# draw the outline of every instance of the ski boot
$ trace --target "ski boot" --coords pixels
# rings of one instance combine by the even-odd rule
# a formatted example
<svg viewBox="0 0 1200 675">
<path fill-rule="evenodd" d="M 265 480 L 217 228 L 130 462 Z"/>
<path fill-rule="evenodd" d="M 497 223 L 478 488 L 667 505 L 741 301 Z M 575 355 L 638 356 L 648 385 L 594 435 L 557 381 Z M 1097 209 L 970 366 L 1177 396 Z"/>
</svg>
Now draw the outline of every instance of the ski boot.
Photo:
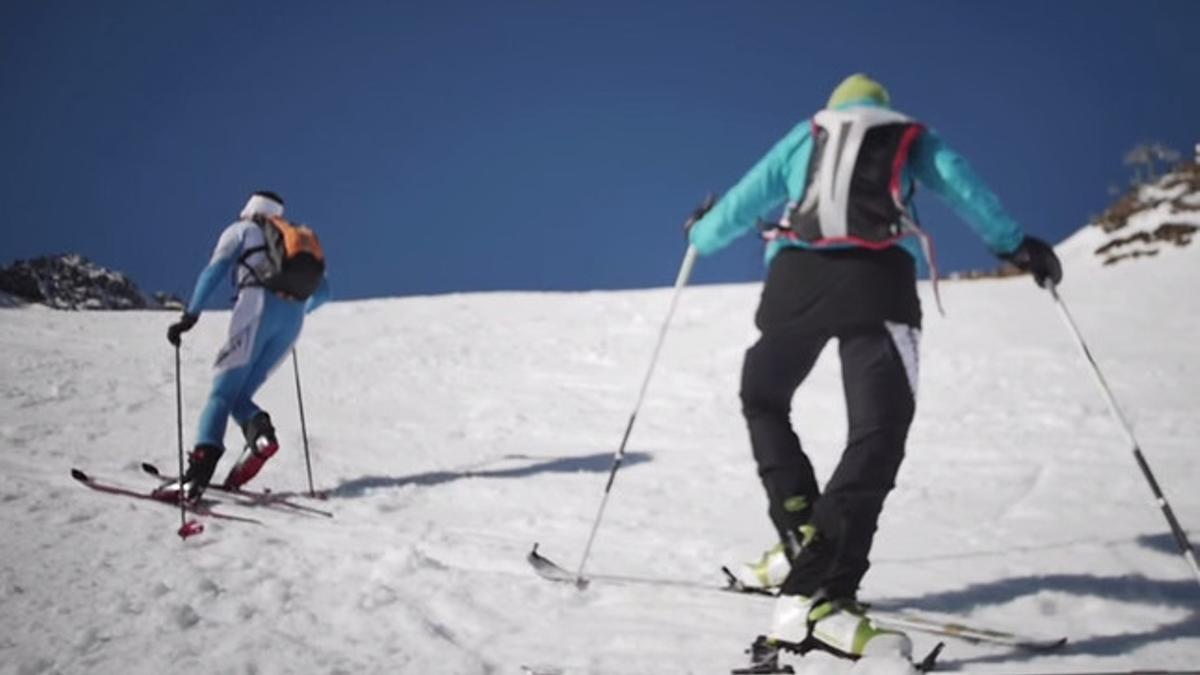
<svg viewBox="0 0 1200 675">
<path fill-rule="evenodd" d="M 911 661 L 912 642 L 903 632 L 878 628 L 867 615 L 866 608 L 852 598 L 829 599 L 819 594 L 811 598 L 798 595 L 781 595 L 776 602 L 771 630 L 768 639 L 782 648 L 802 654 L 818 649 L 846 659 L 856 660 L 864 656 L 897 656 Z"/>
<path fill-rule="evenodd" d="M 813 525 L 806 524 L 798 527 L 799 537 L 792 537 L 790 556 L 787 544 L 782 542 L 764 552 L 758 561 L 743 563 L 732 570 L 723 567 L 731 589 L 743 592 L 774 594 L 782 585 L 791 570 L 791 561 L 815 539 L 817 532 Z"/>
<path fill-rule="evenodd" d="M 791 568 L 790 562 L 787 557 L 784 544 L 781 542 L 763 553 L 758 561 L 742 563 L 731 570 L 726 569 L 731 588 L 745 592 L 770 592 L 778 589 L 786 578 Z"/>
<path fill-rule="evenodd" d="M 278 451 L 279 447 L 274 428 L 267 413 L 259 412 L 244 425 L 243 429 L 246 440 L 246 445 L 241 456 L 224 481 L 223 488 L 230 490 L 238 490 L 256 476 L 268 459 Z"/>
<path fill-rule="evenodd" d="M 152 492 L 155 498 L 178 504 L 182 496 L 183 501 L 193 504 L 200 502 L 203 492 L 207 489 L 224 450 L 220 446 L 203 444 L 196 446 L 188 456 L 188 466 L 182 477 L 178 480 L 163 485 Z"/>
</svg>

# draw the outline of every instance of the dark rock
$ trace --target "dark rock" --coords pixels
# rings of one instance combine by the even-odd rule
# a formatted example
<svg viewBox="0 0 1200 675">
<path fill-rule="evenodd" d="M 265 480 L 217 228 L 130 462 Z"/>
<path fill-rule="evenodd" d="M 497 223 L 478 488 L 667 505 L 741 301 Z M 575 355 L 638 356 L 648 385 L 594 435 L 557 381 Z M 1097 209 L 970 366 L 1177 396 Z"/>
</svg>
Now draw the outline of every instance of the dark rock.
<svg viewBox="0 0 1200 675">
<path fill-rule="evenodd" d="M 0 291 L 23 301 L 41 303 L 54 308 L 78 310 L 85 309 L 155 309 L 163 307 L 169 301 L 179 299 L 161 294 L 149 298 L 124 274 L 100 266 L 77 254 L 68 254 L 15 262 L 9 267 L 0 269 Z"/>
</svg>

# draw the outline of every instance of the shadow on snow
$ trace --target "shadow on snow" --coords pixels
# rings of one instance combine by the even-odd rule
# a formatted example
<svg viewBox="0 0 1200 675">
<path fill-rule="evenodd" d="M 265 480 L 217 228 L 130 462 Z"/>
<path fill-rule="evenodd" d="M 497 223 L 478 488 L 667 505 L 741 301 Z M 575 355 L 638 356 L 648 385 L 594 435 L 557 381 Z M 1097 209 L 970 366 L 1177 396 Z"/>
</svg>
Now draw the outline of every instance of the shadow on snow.
<svg viewBox="0 0 1200 675">
<path fill-rule="evenodd" d="M 434 486 L 466 478 L 523 478 L 544 473 L 609 472 L 612 465 L 613 453 L 602 453 L 584 456 L 548 458 L 519 454 L 512 454 L 447 471 L 435 471 L 403 476 L 366 476 L 341 483 L 329 493 L 331 497 L 350 498 L 363 496 L 366 492 L 374 489 L 397 488 L 409 485 L 424 486 Z M 626 467 L 650 461 L 652 457 L 651 453 L 629 452 L 623 457 L 622 466 Z M 520 465 L 504 468 L 487 468 L 505 462 L 524 462 Z"/>
<path fill-rule="evenodd" d="M 975 584 L 957 590 L 938 592 L 910 598 L 899 598 L 873 603 L 877 607 L 889 609 L 938 612 L 963 615 L 980 606 L 1002 604 L 1024 597 L 1046 592 L 1068 594 L 1064 602 L 1096 598 L 1124 603 L 1173 608 L 1186 612 L 1180 619 L 1160 624 L 1147 624 L 1143 630 L 1076 639 L 1070 635 L 1069 614 L 1063 617 L 1063 631 L 1070 639 L 1065 648 L 1053 653 L 1061 655 L 1120 656 L 1151 644 L 1200 636 L 1200 588 L 1193 579 L 1158 580 L 1139 575 L 1103 576 L 1080 574 L 1017 577 Z M 1013 652 L 958 660 L 945 660 L 940 665 L 947 667 L 986 663 L 1009 663 L 1014 661 L 1044 658 L 1044 654 Z"/>
</svg>

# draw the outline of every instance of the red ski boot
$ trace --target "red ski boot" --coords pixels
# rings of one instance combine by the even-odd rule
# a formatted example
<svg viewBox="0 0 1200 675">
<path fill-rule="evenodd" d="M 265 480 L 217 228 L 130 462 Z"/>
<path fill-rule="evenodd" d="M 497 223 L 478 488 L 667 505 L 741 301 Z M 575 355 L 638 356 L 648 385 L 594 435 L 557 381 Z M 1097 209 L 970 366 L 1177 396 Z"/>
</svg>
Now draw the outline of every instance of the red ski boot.
<svg viewBox="0 0 1200 675">
<path fill-rule="evenodd" d="M 241 456 L 226 478 L 223 487 L 228 490 L 238 490 L 256 476 L 269 458 L 277 452 L 279 447 L 269 416 L 265 413 L 259 413 L 245 425 L 245 434 L 247 438 L 247 444 Z"/>
</svg>

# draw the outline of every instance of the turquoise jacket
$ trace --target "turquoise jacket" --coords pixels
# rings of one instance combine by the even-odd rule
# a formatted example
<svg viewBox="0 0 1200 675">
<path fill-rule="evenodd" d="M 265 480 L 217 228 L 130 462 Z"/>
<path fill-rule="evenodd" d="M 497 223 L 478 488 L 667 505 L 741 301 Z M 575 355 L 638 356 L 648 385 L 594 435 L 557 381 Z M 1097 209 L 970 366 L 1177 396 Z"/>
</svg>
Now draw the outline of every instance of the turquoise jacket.
<svg viewBox="0 0 1200 675">
<path fill-rule="evenodd" d="M 707 255 L 716 252 L 741 236 L 756 229 L 758 221 L 790 202 L 801 202 L 804 196 L 813 144 L 811 120 L 804 120 L 780 141 L 692 227 L 689 238 L 700 254 Z M 1023 230 L 1004 210 L 998 198 L 973 171 L 963 157 L 948 146 L 934 131 L 926 129 L 918 138 L 908 158 L 903 177 L 903 194 L 910 194 L 913 180 L 939 195 L 951 209 L 972 227 L 992 252 L 998 255 L 1014 252 L 1023 238 Z M 767 263 L 785 246 L 813 248 L 810 243 L 781 238 L 769 241 L 764 255 Z M 919 243 L 914 237 L 908 237 L 898 244 L 910 252 L 919 263 L 924 262 Z M 864 99 L 843 104 L 838 109 L 860 106 L 885 107 L 872 100 Z"/>
</svg>

